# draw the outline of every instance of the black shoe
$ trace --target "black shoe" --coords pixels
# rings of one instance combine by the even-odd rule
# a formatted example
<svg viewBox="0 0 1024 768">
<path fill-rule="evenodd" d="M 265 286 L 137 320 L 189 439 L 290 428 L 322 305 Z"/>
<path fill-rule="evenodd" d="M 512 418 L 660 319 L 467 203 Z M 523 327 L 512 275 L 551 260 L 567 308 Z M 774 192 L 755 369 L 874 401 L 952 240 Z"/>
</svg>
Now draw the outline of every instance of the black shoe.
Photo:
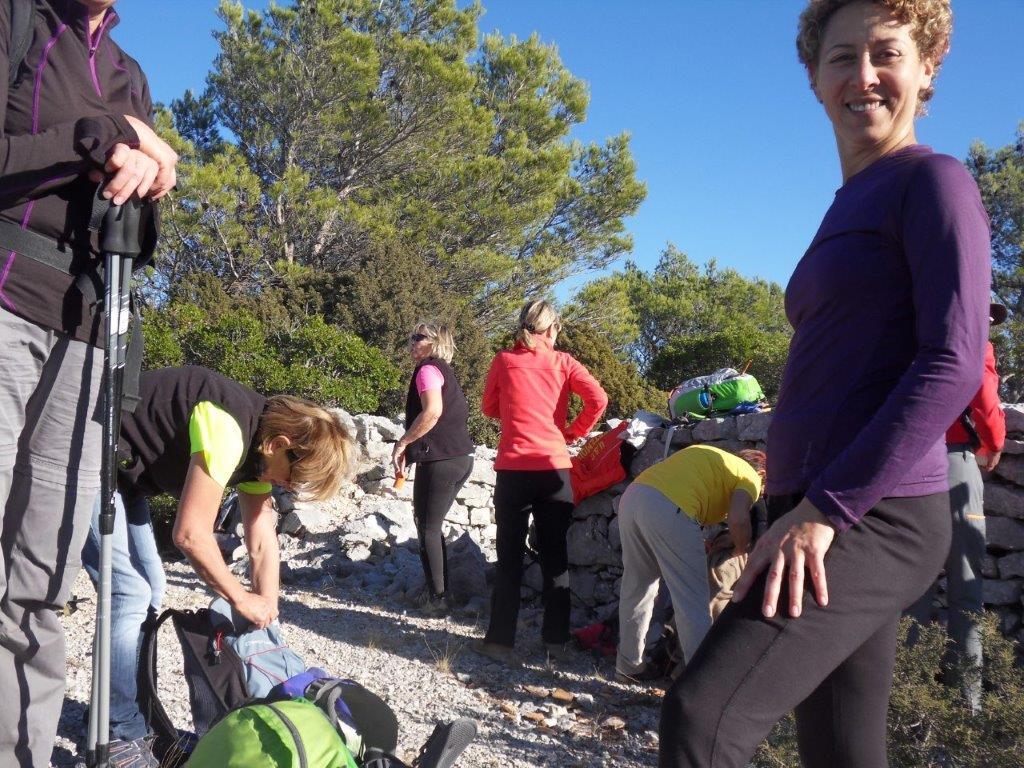
<svg viewBox="0 0 1024 768">
<path fill-rule="evenodd" d="M 477 731 L 476 723 L 472 719 L 461 718 L 447 724 L 438 724 L 426 742 L 421 748 L 418 756 L 413 761 L 413 768 L 450 768 L 465 749 L 475 738 Z"/>
</svg>

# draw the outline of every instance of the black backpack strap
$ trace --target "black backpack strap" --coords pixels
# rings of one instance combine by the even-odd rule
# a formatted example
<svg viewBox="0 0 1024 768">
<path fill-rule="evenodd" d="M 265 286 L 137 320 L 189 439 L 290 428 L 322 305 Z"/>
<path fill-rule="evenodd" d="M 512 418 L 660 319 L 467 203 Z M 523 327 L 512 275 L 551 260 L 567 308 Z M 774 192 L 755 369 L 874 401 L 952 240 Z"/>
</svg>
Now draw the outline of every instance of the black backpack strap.
<svg viewBox="0 0 1024 768">
<path fill-rule="evenodd" d="M 977 452 L 981 446 L 982 442 L 977 430 L 973 417 L 972 411 L 969 405 L 960 416 L 959 420 L 968 437 L 968 442 L 973 451 Z"/>
<path fill-rule="evenodd" d="M 143 637 L 138 678 L 138 692 L 140 709 L 148 726 L 157 737 L 158 749 L 166 749 L 175 744 L 178 738 L 177 730 L 159 699 L 157 684 L 157 649 L 159 630 L 165 621 L 179 613 L 173 609 L 167 609 L 158 618 L 154 618 L 152 613 L 143 626 Z"/>
<path fill-rule="evenodd" d="M 9 65 L 8 78 L 9 89 L 14 87 L 20 78 L 24 61 L 33 40 L 33 27 L 34 5 L 33 0 L 10 0 L 10 38 L 8 52 Z"/>
<path fill-rule="evenodd" d="M 140 377 L 144 354 L 144 340 L 142 330 L 142 319 L 134 289 L 130 292 L 130 306 L 132 315 L 123 372 L 122 393 L 121 405 L 122 412 L 133 413 L 141 399 L 140 392 Z"/>
</svg>

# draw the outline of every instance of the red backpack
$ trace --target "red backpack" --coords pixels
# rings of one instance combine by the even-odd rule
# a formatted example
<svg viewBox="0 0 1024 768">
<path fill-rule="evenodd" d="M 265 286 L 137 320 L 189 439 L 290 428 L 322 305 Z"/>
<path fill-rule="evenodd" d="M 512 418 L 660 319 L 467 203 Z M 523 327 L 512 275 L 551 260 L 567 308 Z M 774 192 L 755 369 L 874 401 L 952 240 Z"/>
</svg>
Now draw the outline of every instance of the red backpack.
<svg viewBox="0 0 1024 768">
<path fill-rule="evenodd" d="M 592 438 L 585 443 L 578 454 L 572 459 L 571 476 L 575 504 L 579 504 L 583 499 L 600 492 L 625 479 L 627 474 L 622 462 L 623 434 L 629 425 L 629 421 L 622 421 L 612 429 Z"/>
</svg>

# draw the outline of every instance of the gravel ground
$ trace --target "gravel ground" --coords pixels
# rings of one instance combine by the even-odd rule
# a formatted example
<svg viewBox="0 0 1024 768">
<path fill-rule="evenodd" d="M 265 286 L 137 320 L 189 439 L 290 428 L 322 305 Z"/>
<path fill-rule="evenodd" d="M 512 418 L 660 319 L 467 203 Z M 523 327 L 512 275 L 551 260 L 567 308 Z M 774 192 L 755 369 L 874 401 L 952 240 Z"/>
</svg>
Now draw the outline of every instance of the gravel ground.
<svg viewBox="0 0 1024 768">
<path fill-rule="evenodd" d="M 337 675 L 354 678 L 383 697 L 397 711 L 400 727 L 399 757 L 410 761 L 437 721 L 470 716 L 478 721 L 480 734 L 457 764 L 461 766 L 520 768 L 543 766 L 570 768 L 650 766 L 656 762 L 660 690 L 633 688 L 607 681 L 613 666 L 580 652 L 552 667 L 542 660 L 538 608 L 527 608 L 520 614 L 520 646 L 526 666 L 513 671 L 473 654 L 468 644 L 483 633 L 483 617 L 425 618 L 394 600 L 324 577 L 318 584 L 283 587 L 281 618 L 286 640 L 311 666 L 320 666 Z M 76 583 L 77 609 L 64 619 L 68 643 L 67 692 L 52 766 L 79 766 L 86 733 L 81 721 L 89 693 L 95 602 L 93 588 L 83 572 Z M 162 632 L 159 661 L 160 698 L 179 727 L 190 727 L 186 688 L 180 674 L 181 657 L 169 623 Z M 168 580 L 166 607 L 193 608 L 206 606 L 212 596 L 186 563 L 166 563 Z"/>
</svg>

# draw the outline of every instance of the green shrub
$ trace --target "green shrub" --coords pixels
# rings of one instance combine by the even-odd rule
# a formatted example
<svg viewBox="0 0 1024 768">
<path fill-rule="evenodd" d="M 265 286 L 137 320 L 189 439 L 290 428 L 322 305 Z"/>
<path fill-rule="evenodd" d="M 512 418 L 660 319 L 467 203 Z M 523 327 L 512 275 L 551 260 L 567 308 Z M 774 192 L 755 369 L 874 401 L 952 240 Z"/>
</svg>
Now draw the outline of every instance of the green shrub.
<svg viewBox="0 0 1024 768">
<path fill-rule="evenodd" d="M 777 395 L 789 347 L 789 334 L 776 331 L 762 331 L 745 324 L 731 329 L 676 336 L 656 355 L 651 364 L 648 378 L 656 386 L 668 391 L 686 379 L 707 374 L 724 367 L 741 369 L 748 360 L 752 363 L 748 371 L 756 377 L 768 397 L 773 398 Z"/>
<path fill-rule="evenodd" d="M 324 405 L 341 407 L 352 412 L 376 412 L 384 400 L 401 387 L 399 370 L 377 349 L 368 345 L 356 336 L 326 322 L 318 315 L 297 319 L 295 327 L 275 327 L 262 321 L 249 309 L 208 313 L 192 302 L 177 302 L 144 312 L 144 332 L 146 339 L 146 365 L 148 369 L 172 365 L 200 365 L 210 368 L 265 394 L 287 393 L 307 398 Z"/>
<path fill-rule="evenodd" d="M 1015 645 L 999 633 L 994 615 L 986 614 L 982 623 L 982 637 L 985 661 L 983 677 L 984 690 L 980 712 L 972 716 L 957 686 L 948 686 L 940 682 L 942 660 L 946 645 L 945 630 L 935 625 L 921 628 L 918 641 L 911 647 L 907 646 L 906 635 L 913 622 L 907 618 L 901 624 L 892 692 L 888 716 L 888 755 L 891 768 L 1019 768 L 1024 750 L 1024 673 L 1015 663 Z M 767 741 L 761 745 L 753 764 L 758 768 L 778 768 L 801 765 L 797 757 L 795 723 L 790 715 L 775 727 Z M 969 670 L 959 669 L 954 674 L 969 674 Z"/>
<path fill-rule="evenodd" d="M 630 418 L 638 410 L 642 409 L 662 413 L 666 408 L 666 396 L 641 378 L 634 364 L 622 362 L 616 355 L 611 345 L 603 335 L 591 326 L 578 323 L 567 323 L 558 337 L 557 346 L 570 354 L 583 364 L 600 383 L 608 395 L 609 401 L 604 418 Z M 578 398 L 577 402 L 570 415 L 575 415 L 579 408 Z"/>
</svg>

